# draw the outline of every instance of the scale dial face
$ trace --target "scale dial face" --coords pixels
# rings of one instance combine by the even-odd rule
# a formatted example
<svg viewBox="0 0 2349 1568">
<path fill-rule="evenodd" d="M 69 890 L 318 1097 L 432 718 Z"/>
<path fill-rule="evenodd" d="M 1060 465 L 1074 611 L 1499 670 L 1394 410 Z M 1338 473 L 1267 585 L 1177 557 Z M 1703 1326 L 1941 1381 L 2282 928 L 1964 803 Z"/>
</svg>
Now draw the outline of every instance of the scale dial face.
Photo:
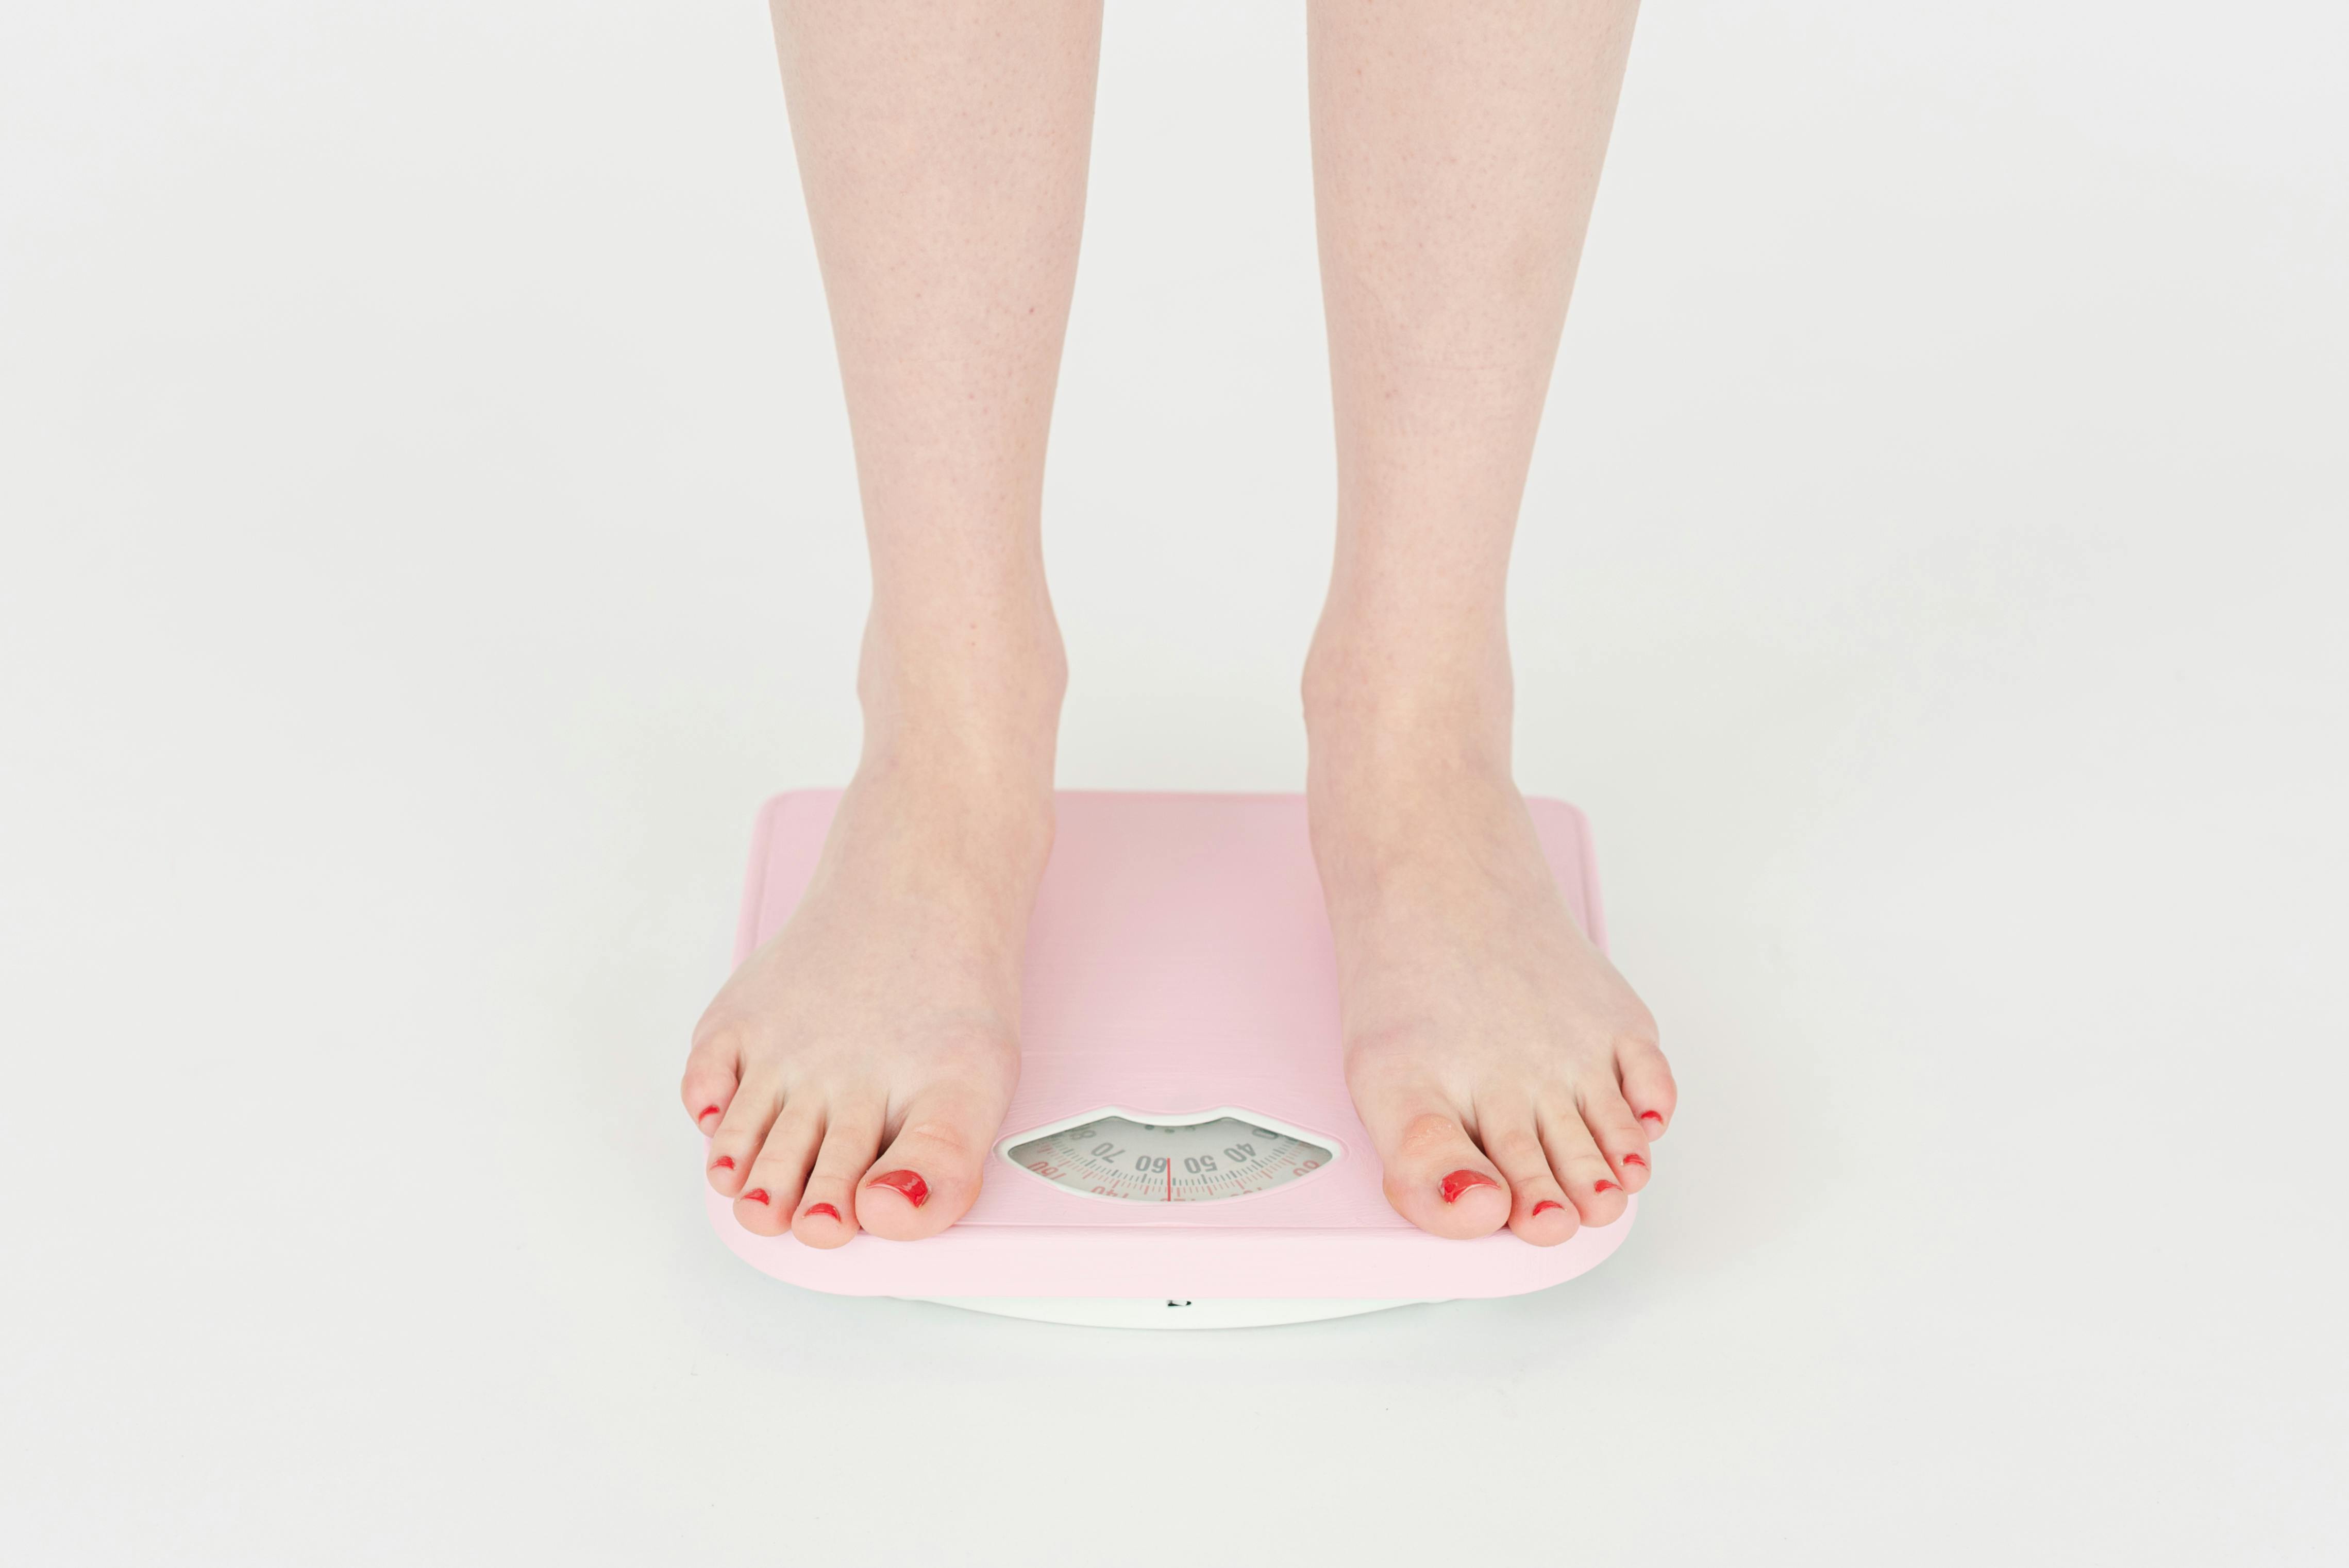
<svg viewBox="0 0 2349 1568">
<path fill-rule="evenodd" d="M 1335 1160 L 1334 1150 L 1295 1133 L 1268 1129 L 1238 1114 L 1215 1113 L 1208 1118 L 1149 1121 L 1106 1111 L 1081 1123 L 1045 1132 L 1009 1146 L 1005 1153 L 1014 1163 L 1072 1192 L 1133 1202 L 1174 1203 L 1234 1199 L 1271 1190 L 1307 1176 Z"/>
</svg>

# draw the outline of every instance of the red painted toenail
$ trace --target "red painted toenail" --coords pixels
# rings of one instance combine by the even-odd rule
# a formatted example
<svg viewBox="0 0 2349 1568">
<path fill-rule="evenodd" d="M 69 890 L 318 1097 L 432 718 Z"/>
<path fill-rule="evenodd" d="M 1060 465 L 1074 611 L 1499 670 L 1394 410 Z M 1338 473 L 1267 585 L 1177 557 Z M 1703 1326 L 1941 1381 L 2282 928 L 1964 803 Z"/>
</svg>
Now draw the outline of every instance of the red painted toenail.
<svg viewBox="0 0 2349 1568">
<path fill-rule="evenodd" d="M 769 1194 L 762 1189 L 753 1189 L 741 1194 L 742 1199 L 766 1205 L 771 1202 Z"/>
<path fill-rule="evenodd" d="M 1556 1201 L 1543 1201 L 1536 1205 L 1531 1212 L 1536 1217 L 1547 1211 L 1564 1208 L 1563 1204 Z"/>
<path fill-rule="evenodd" d="M 1617 1183 L 1610 1181 L 1601 1180 L 1594 1184 L 1594 1192 L 1603 1192 L 1608 1191 L 1618 1190 Z"/>
<path fill-rule="evenodd" d="M 1464 1191 L 1476 1187 L 1491 1187 L 1498 1185 L 1491 1178 L 1475 1171 L 1463 1170 L 1454 1171 L 1443 1178 L 1440 1189 L 1444 1201 L 1449 1203 L 1456 1202 Z"/>
<path fill-rule="evenodd" d="M 1651 1111 L 1640 1113 L 1640 1119 L 1657 1122 L 1661 1124 L 1663 1119 L 1660 1113 Z"/>
<path fill-rule="evenodd" d="M 819 1202 L 812 1205 L 805 1212 L 808 1216 L 823 1215 L 838 1221 L 842 1218 L 835 1207 L 827 1202 Z"/>
<path fill-rule="evenodd" d="M 735 1160 L 730 1156 L 721 1156 L 712 1163 L 710 1168 L 730 1170 L 735 1168 Z"/>
<path fill-rule="evenodd" d="M 918 1208 L 926 1202 L 929 1193 L 926 1181 L 916 1172 L 900 1170 L 889 1172 L 873 1179 L 871 1185 L 888 1188 L 899 1191 L 914 1207 Z"/>
<path fill-rule="evenodd" d="M 1639 1154 L 1633 1153 L 1623 1156 L 1622 1163 L 1626 1165 L 1636 1165 L 1643 1168 L 1647 1168 L 1648 1162 L 1644 1157 Z"/>
<path fill-rule="evenodd" d="M 696 1118 L 697 1122 L 707 1119 L 710 1117 L 720 1113 L 720 1108 L 714 1104 L 704 1109 Z"/>
</svg>

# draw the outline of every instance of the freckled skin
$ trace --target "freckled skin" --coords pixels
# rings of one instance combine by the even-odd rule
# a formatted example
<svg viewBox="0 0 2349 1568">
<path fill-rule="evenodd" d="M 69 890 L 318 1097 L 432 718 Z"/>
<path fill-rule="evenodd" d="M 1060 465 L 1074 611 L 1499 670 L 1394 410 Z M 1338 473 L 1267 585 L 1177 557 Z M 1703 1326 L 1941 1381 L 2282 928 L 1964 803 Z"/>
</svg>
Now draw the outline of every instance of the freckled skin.
<svg viewBox="0 0 2349 1568">
<path fill-rule="evenodd" d="M 1507 1225 L 1538 1245 L 1614 1218 L 1644 1182 L 1676 1094 L 1648 1009 L 1575 926 L 1549 877 L 1510 769 L 1513 688 L 1504 617 L 1510 543 L 1627 56 L 1633 4 L 1308 0 L 1314 171 L 1337 440 L 1337 562 L 1304 676 L 1310 820 L 1339 958 L 1346 1074 L 1398 1212 L 1438 1235 L 1474 1236 Z M 775 0 L 776 30 L 796 151 L 839 348 L 871 560 L 874 601 L 858 674 L 864 749 L 806 893 L 789 923 L 730 977 L 695 1030 L 680 1096 L 711 1145 L 708 1177 L 748 1229 L 834 1247 L 862 1229 L 908 1241 L 936 1233 L 968 1211 L 1018 1071 L 1018 985 L 1028 914 L 1050 846 L 1053 750 L 1066 667 L 1042 569 L 1043 458 L 1083 218 L 1100 0 L 900 7 Z"/>
</svg>

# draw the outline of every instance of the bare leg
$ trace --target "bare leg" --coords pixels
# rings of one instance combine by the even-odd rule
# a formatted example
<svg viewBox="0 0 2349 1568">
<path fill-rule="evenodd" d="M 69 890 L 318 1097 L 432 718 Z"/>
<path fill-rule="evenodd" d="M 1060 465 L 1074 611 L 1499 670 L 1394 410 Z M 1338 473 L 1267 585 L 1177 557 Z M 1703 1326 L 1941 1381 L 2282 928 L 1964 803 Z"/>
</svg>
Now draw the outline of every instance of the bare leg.
<svg viewBox="0 0 2349 1568">
<path fill-rule="evenodd" d="M 837 1246 L 861 1228 L 902 1240 L 934 1234 L 968 1211 L 1018 1072 L 1018 985 L 1027 919 L 1050 842 L 1053 749 L 1065 668 L 1041 566 L 1040 508 L 1047 434 L 1081 227 L 1100 25 L 1100 0 L 943 0 L 910 7 L 838 0 L 775 0 L 774 15 L 792 131 L 833 317 L 854 437 L 874 585 L 858 683 L 866 724 L 864 753 L 808 892 L 788 925 L 729 980 L 697 1027 L 682 1086 L 688 1115 L 712 1136 L 710 1180 L 748 1229 Z"/>
<path fill-rule="evenodd" d="M 1503 607 L 1511 538 L 1628 52 L 1634 0 L 1312 0 L 1309 7 L 1315 169 L 1338 438 L 1339 531 L 1333 582 L 1305 676 L 1313 838 L 1338 943 L 1349 1086 L 1383 1160 L 1389 1201 L 1422 1228 L 1456 1237 L 1507 1225 L 1543 1245 L 1617 1217 L 1648 1175 L 1649 1143 L 1672 1115 L 1674 1089 L 1649 1012 L 1574 924 L 1550 877 L 1511 773 L 1511 679 Z"/>
</svg>

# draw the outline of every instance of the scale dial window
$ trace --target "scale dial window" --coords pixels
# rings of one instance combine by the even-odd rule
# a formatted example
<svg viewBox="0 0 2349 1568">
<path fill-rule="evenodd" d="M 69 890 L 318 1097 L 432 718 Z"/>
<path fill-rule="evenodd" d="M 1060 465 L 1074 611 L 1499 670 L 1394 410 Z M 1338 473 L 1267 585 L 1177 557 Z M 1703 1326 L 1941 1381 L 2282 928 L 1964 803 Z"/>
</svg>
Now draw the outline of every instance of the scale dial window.
<svg viewBox="0 0 2349 1568">
<path fill-rule="evenodd" d="M 1076 1193 L 1131 1202 L 1175 1203 L 1228 1200 L 1269 1191 L 1309 1175 L 1336 1159 L 1335 1150 L 1295 1132 L 1268 1127 L 1239 1114 L 1216 1114 L 1207 1119 L 1154 1121 L 1107 1111 L 1081 1122 L 1032 1136 L 1006 1148 L 1006 1158 L 1036 1175 Z"/>
</svg>

